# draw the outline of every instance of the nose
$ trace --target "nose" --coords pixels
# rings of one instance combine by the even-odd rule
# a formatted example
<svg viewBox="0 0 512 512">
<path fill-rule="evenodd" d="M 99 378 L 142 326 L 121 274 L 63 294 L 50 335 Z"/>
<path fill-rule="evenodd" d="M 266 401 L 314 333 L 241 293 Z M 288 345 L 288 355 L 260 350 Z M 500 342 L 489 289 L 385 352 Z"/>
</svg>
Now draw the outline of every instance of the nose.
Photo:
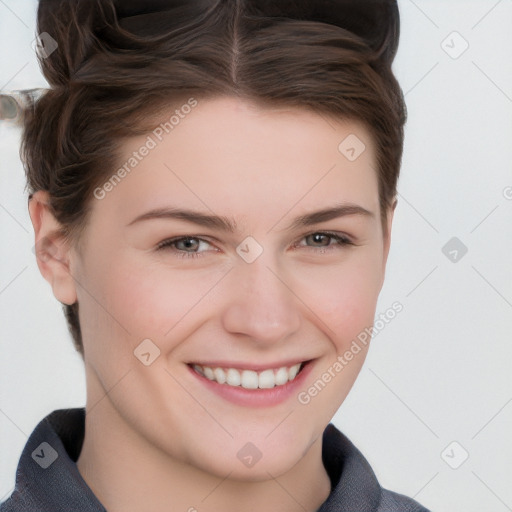
<svg viewBox="0 0 512 512">
<path fill-rule="evenodd" d="M 275 264 L 269 265 L 270 261 L 262 255 L 251 264 L 241 260 L 230 273 L 225 291 L 226 295 L 222 317 L 223 327 L 232 334 L 245 335 L 261 345 L 270 344 L 275 344 L 297 332 L 301 324 L 301 318 L 298 300 L 283 274 Z"/>
</svg>

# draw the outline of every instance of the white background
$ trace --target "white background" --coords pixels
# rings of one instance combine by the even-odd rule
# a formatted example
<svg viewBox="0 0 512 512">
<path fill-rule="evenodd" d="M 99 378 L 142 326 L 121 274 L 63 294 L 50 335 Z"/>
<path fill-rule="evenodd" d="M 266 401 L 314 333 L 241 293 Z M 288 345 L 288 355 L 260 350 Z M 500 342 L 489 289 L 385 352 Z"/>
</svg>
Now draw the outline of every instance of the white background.
<svg viewBox="0 0 512 512">
<path fill-rule="evenodd" d="M 512 0 L 400 0 L 402 35 L 395 71 L 404 91 L 409 112 L 398 204 L 386 282 L 376 311 L 383 312 L 395 301 L 400 301 L 405 309 L 375 337 L 367 360 L 353 390 L 333 420 L 367 457 L 382 485 L 415 498 L 430 509 L 440 512 L 503 512 L 512 509 L 512 336 L 512 199 L 512 148 Z M 0 502 L 13 488 L 16 463 L 29 434 L 40 420 L 54 409 L 85 405 L 84 366 L 72 346 L 61 308 L 38 270 L 33 252 L 33 231 L 28 214 L 23 169 L 18 156 L 20 131 L 0 122 L 0 344 Z M 0 87 L 5 90 L 45 87 L 31 44 L 35 34 L 35 1 L 0 0 Z M 441 250 L 452 237 L 457 237 L 469 250 L 458 262 L 451 262 Z M 457 470 L 450 467 L 459 461 L 464 449 L 470 456 Z M 448 449 L 444 459 L 441 454 L 454 440 L 459 444 Z M 470 47 L 455 59 L 466 42 Z"/>
</svg>

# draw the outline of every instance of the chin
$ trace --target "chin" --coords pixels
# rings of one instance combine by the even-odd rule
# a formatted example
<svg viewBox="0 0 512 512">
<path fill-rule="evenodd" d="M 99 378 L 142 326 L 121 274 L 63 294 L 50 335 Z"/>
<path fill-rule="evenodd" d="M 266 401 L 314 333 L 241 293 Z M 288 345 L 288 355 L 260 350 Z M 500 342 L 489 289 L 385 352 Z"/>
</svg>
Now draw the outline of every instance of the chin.
<svg viewBox="0 0 512 512">
<path fill-rule="evenodd" d="M 221 442 L 217 439 L 212 439 L 207 446 L 196 446 L 193 456 L 189 463 L 207 473 L 221 479 L 227 478 L 242 482 L 260 482 L 275 478 L 287 473 L 295 467 L 309 453 L 315 441 L 315 437 L 306 433 L 302 427 L 286 428 L 282 427 L 282 435 L 268 435 L 269 429 L 262 429 L 261 434 L 254 433 L 249 437 L 246 432 L 236 436 L 232 439 L 226 439 Z"/>
<path fill-rule="evenodd" d="M 292 452 L 288 449 L 292 446 L 291 442 L 286 450 L 281 454 L 274 454 L 271 458 L 262 454 L 261 459 L 251 465 L 247 465 L 243 463 L 237 458 L 228 457 L 223 459 L 220 465 L 218 460 L 208 468 L 204 468 L 207 472 L 221 479 L 230 478 L 228 480 L 248 483 L 252 483 L 267 481 L 270 479 L 279 477 L 289 472 L 301 459 L 300 453 Z"/>
</svg>

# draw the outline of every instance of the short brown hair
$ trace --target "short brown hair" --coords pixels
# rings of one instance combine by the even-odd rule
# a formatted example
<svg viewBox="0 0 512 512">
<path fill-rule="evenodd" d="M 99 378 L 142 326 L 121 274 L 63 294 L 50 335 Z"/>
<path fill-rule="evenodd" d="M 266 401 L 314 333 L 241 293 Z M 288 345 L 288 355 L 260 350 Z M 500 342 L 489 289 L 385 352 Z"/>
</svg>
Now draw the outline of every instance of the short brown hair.
<svg viewBox="0 0 512 512">
<path fill-rule="evenodd" d="M 265 106 L 306 108 L 326 116 L 361 121 L 369 130 L 375 141 L 381 215 L 383 222 L 394 199 L 401 164 L 406 107 L 401 89 L 391 69 L 399 38 L 399 15 L 396 0 L 208 0 L 187 1 L 131 0 L 39 0 L 37 28 L 39 34 L 48 33 L 57 43 L 57 49 L 39 61 L 50 88 L 28 107 L 24 115 L 21 154 L 25 166 L 29 195 L 38 190 L 49 191 L 51 211 L 62 226 L 61 234 L 67 241 L 77 244 L 86 225 L 95 189 L 108 179 L 116 165 L 122 139 L 149 132 L 151 119 L 192 95 L 199 100 L 225 95 L 238 97 Z M 62 305 L 75 346 L 83 358 L 83 346 L 77 304 Z"/>
</svg>

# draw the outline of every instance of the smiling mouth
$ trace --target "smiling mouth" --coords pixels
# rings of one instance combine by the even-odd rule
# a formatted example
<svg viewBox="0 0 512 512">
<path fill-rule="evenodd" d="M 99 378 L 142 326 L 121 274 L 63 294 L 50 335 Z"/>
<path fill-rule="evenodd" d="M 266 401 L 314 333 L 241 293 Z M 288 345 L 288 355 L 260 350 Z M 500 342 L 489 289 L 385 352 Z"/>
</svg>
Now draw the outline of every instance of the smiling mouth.
<svg viewBox="0 0 512 512">
<path fill-rule="evenodd" d="M 291 366 L 284 366 L 279 368 L 267 369 L 260 371 L 248 370 L 244 370 L 233 368 L 209 367 L 204 365 L 194 364 L 189 365 L 195 372 L 211 381 L 229 386 L 247 389 L 268 389 L 283 386 L 289 382 L 293 381 L 309 361 L 305 361 Z"/>
</svg>

